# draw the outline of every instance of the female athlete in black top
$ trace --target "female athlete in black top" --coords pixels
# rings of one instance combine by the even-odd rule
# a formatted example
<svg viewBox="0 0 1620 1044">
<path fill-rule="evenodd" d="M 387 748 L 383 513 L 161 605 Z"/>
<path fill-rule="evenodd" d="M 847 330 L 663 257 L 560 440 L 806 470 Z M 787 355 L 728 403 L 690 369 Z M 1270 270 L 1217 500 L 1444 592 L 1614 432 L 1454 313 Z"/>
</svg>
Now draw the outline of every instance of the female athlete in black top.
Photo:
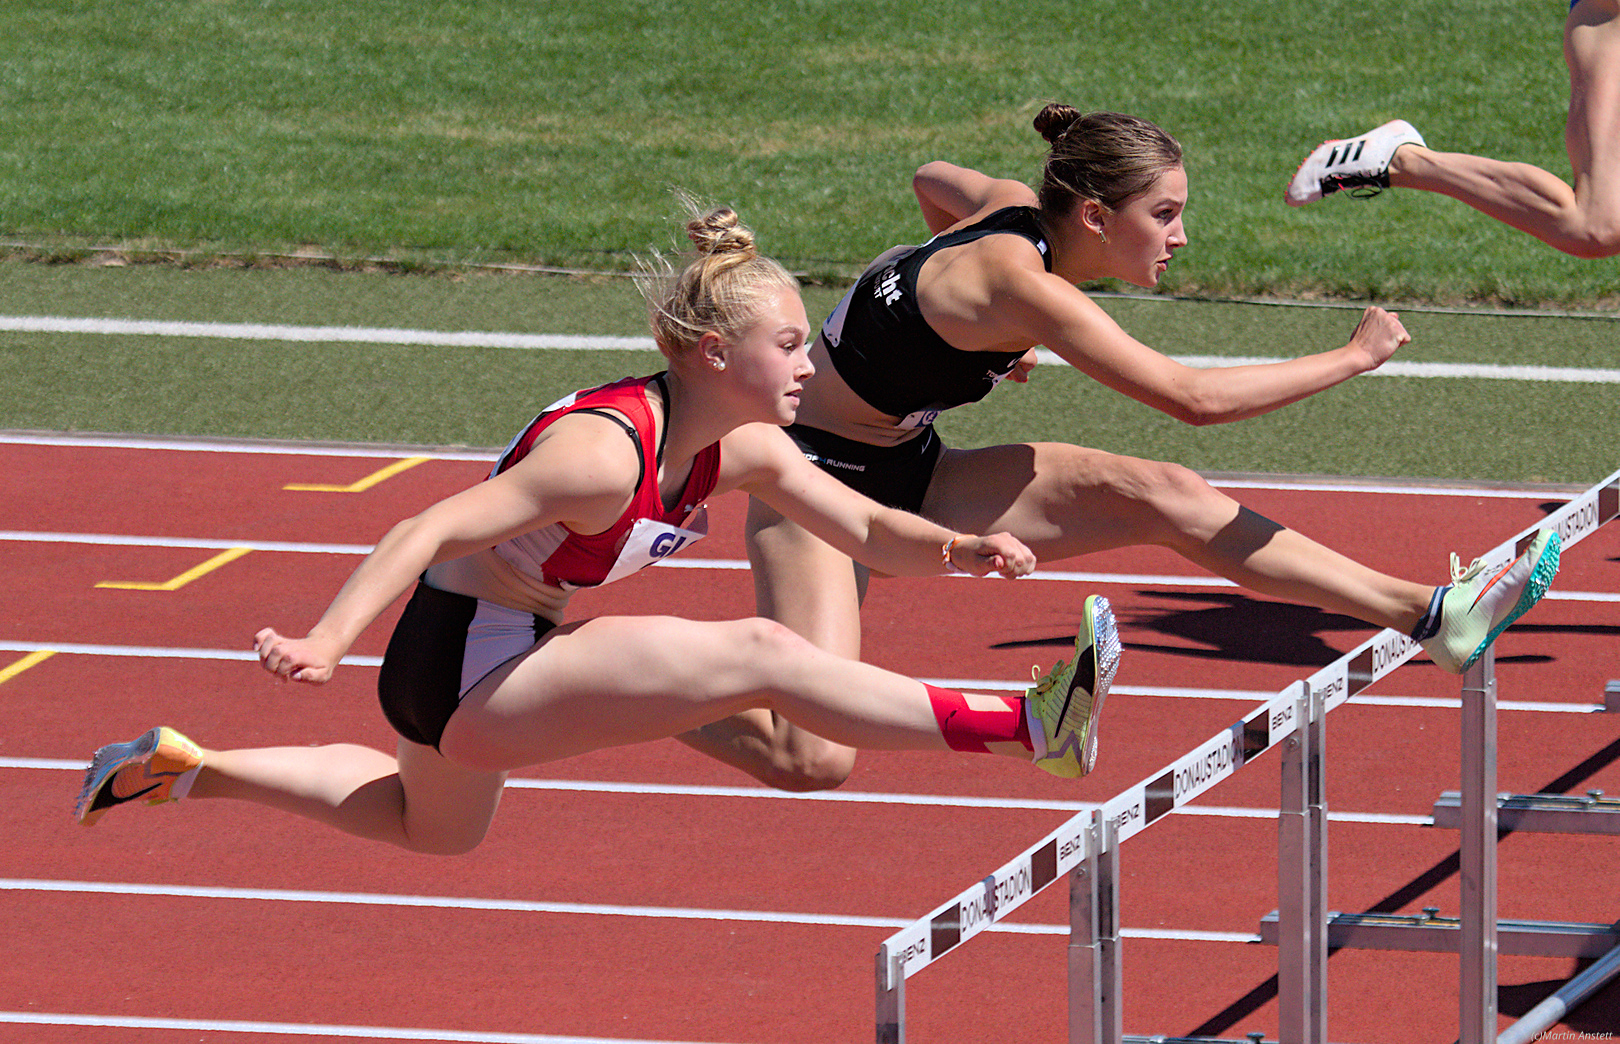
<svg viewBox="0 0 1620 1044">
<path fill-rule="evenodd" d="M 884 495 L 945 526 L 1014 533 L 1047 562 L 1126 545 L 1160 545 L 1251 590 L 1411 634 L 1446 670 L 1461 671 L 1509 620 L 1533 604 L 1557 560 L 1547 540 L 1469 609 L 1472 593 L 1492 579 L 1477 570 L 1444 589 L 1382 574 L 1248 510 L 1184 467 L 1060 443 L 1013 444 L 970 450 L 942 448 L 930 425 L 936 411 L 984 396 L 1001 378 L 1025 379 L 1039 344 L 1100 383 L 1190 424 L 1226 423 L 1264 414 L 1375 368 L 1410 339 L 1396 315 L 1369 307 L 1345 346 L 1272 364 L 1202 369 L 1181 364 L 1126 334 L 1078 285 L 1107 277 L 1153 288 L 1187 238 L 1181 221 L 1188 188 L 1179 145 L 1157 126 L 1135 117 L 1049 105 L 1034 122 L 1051 146 L 1040 191 L 938 161 L 920 168 L 913 185 L 934 240 L 920 248 L 897 247 L 876 258 L 825 324 L 811 355 L 818 376 L 807 384 L 792 434 L 822 468 L 877 497 Z M 757 499 L 750 508 L 749 533 L 759 611 L 843 656 L 858 656 L 860 647 L 859 608 L 869 573 Z M 789 772 L 807 787 L 836 785 L 853 766 L 853 752 L 755 713 L 708 726 L 695 741 L 761 779 Z"/>
</svg>

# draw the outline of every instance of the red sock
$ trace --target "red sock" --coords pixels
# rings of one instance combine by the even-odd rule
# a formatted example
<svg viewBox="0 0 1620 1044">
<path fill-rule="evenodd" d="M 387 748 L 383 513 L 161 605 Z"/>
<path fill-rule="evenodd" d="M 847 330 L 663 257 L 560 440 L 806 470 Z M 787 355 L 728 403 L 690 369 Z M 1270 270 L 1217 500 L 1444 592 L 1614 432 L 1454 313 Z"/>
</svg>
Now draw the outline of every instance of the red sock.
<svg viewBox="0 0 1620 1044">
<path fill-rule="evenodd" d="M 934 714 L 947 744 L 952 750 L 963 752 L 990 753 L 986 745 L 990 742 L 1018 742 L 1027 750 L 1033 750 L 1021 697 L 1005 697 L 976 694 L 970 695 L 925 684 Z"/>
</svg>

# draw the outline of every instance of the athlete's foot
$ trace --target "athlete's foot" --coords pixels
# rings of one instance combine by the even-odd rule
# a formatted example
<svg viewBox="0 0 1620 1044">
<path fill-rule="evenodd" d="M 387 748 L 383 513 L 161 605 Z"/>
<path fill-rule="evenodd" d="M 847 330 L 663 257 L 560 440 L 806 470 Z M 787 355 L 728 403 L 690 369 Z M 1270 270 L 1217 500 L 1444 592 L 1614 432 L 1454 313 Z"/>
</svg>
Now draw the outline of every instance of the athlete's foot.
<svg viewBox="0 0 1620 1044">
<path fill-rule="evenodd" d="M 150 805 L 184 798 L 202 763 L 202 753 L 195 743 L 171 727 L 156 727 L 132 742 L 108 745 L 97 751 L 87 771 L 73 814 L 84 826 L 92 826 L 110 807 L 143 798 Z"/>
<path fill-rule="evenodd" d="M 1292 206 L 1303 206 L 1344 188 L 1359 198 L 1371 197 L 1390 186 L 1390 167 L 1398 149 L 1405 144 L 1425 145 L 1423 137 L 1405 120 L 1394 120 L 1355 138 L 1329 140 L 1311 152 L 1300 166 L 1286 191 L 1285 200 Z"/>
<path fill-rule="evenodd" d="M 1085 600 L 1082 626 L 1076 638 L 1074 658 L 1067 665 L 1061 660 L 1026 693 L 1025 708 L 1036 765 L 1059 777 L 1077 778 L 1091 772 L 1097 757 L 1097 720 L 1115 674 L 1122 648 L 1108 599 L 1092 595 Z"/>
<path fill-rule="evenodd" d="M 1456 554 L 1452 555 L 1453 584 L 1443 591 L 1438 632 L 1419 642 L 1437 666 L 1453 673 L 1464 673 L 1499 635 L 1542 597 L 1557 571 L 1560 557 L 1560 540 L 1557 532 L 1540 530 L 1521 555 L 1503 569 L 1489 573 L 1478 558 L 1466 569 L 1460 569 Z"/>
</svg>

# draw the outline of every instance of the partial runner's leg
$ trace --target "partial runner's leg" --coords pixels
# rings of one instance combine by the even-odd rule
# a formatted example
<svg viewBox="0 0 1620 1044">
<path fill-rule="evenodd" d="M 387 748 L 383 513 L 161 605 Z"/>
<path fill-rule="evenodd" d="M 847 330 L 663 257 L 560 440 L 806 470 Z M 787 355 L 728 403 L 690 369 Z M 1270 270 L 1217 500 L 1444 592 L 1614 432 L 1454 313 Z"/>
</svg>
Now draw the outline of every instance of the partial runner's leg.
<svg viewBox="0 0 1620 1044">
<path fill-rule="evenodd" d="M 246 801 L 296 814 L 363 838 L 382 841 L 416 852 L 459 855 L 482 841 L 499 799 L 505 774 L 471 771 L 448 761 L 431 748 L 400 740 L 398 758 L 367 747 L 347 744 L 212 751 L 204 749 L 173 729 L 159 728 L 131 743 L 111 745 L 99 751 L 87 775 L 79 811 L 81 821 L 91 825 L 109 808 L 136 801 L 154 803 L 185 798 L 226 798 Z"/>
<path fill-rule="evenodd" d="M 867 578 L 866 570 L 759 501 L 751 499 L 746 529 L 758 614 L 783 624 L 822 649 L 849 659 L 859 659 L 861 646 L 860 606 Z M 840 786 L 854 768 L 856 750 L 809 733 L 773 711 L 754 708 L 679 736 L 681 741 L 778 789 L 803 792 Z"/>
<path fill-rule="evenodd" d="M 1289 189 L 1289 200 L 1297 205 L 1322 197 L 1315 175 L 1328 158 L 1335 160 L 1353 186 L 1359 178 L 1371 178 L 1370 183 L 1429 191 L 1451 197 L 1575 257 L 1593 259 L 1620 255 L 1620 3 L 1615 0 L 1582 0 L 1569 12 L 1564 33 L 1564 51 L 1570 79 L 1570 99 L 1565 128 L 1566 146 L 1572 169 L 1573 185 L 1534 165 L 1429 148 L 1417 134 L 1389 136 L 1382 127 L 1366 136 L 1374 145 L 1382 137 L 1390 147 L 1368 170 L 1365 155 L 1347 162 L 1342 157 L 1344 142 L 1328 142 L 1310 155 Z"/>
<path fill-rule="evenodd" d="M 779 624 L 761 618 L 706 623 L 670 617 L 608 617 L 559 628 L 529 652 L 501 666 L 468 694 L 446 727 L 440 749 L 460 763 L 494 770 L 568 757 L 593 750 L 679 735 L 742 711 L 759 708 L 776 710 L 795 724 L 848 747 L 947 750 L 923 683 L 822 651 Z"/>
<path fill-rule="evenodd" d="M 1138 545 L 1166 546 L 1199 566 L 1259 593 L 1355 617 L 1374 625 L 1410 633 L 1427 610 L 1435 588 L 1387 576 L 1246 509 L 1187 468 L 1063 444 L 1045 443 L 947 451 L 937 470 L 922 513 L 940 524 L 973 532 L 1009 531 L 1025 542 L 1044 563 L 1111 548 Z"/>
</svg>

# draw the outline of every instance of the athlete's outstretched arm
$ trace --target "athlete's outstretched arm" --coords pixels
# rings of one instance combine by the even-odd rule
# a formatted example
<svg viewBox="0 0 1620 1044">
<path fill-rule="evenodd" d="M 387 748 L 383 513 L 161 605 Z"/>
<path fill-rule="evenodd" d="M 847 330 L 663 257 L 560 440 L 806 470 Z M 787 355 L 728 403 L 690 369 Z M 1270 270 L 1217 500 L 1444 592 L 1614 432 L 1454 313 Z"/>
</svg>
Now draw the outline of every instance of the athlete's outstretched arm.
<svg viewBox="0 0 1620 1044">
<path fill-rule="evenodd" d="M 1008 577 L 1024 576 L 1035 568 L 1035 555 L 1020 541 L 1006 532 L 985 536 L 959 533 L 909 513 L 880 505 L 812 466 L 778 426 L 752 423 L 730 433 L 722 443 L 721 487 L 742 489 L 851 558 L 885 574 L 912 576 L 938 575 L 954 569 L 982 576 L 994 571 Z"/>
<path fill-rule="evenodd" d="M 391 528 L 351 575 L 307 637 L 291 638 L 266 627 L 255 636 L 255 647 L 265 668 L 284 679 L 315 683 L 326 682 L 355 639 L 431 565 L 483 550 L 514 536 L 556 522 L 566 522 L 588 533 L 603 530 L 625 509 L 639 466 L 629 440 L 603 435 L 619 430 L 604 419 L 584 415 L 559 421 L 529 455 L 507 471 L 437 503 Z"/>
<path fill-rule="evenodd" d="M 1106 312 L 1070 283 L 1029 264 L 1013 265 L 993 262 L 986 266 L 988 289 L 986 314 L 992 316 L 990 336 L 1044 345 L 1073 366 L 1107 386 L 1186 423 L 1200 425 L 1231 422 L 1267 413 L 1378 367 L 1411 339 L 1396 315 L 1376 306 L 1367 309 L 1348 343 L 1339 348 L 1268 364 L 1205 368 L 1185 365 L 1129 336 Z M 1024 249 L 1034 259 L 1034 250 L 1010 237 L 990 237 L 979 250 L 987 251 Z"/>
</svg>

